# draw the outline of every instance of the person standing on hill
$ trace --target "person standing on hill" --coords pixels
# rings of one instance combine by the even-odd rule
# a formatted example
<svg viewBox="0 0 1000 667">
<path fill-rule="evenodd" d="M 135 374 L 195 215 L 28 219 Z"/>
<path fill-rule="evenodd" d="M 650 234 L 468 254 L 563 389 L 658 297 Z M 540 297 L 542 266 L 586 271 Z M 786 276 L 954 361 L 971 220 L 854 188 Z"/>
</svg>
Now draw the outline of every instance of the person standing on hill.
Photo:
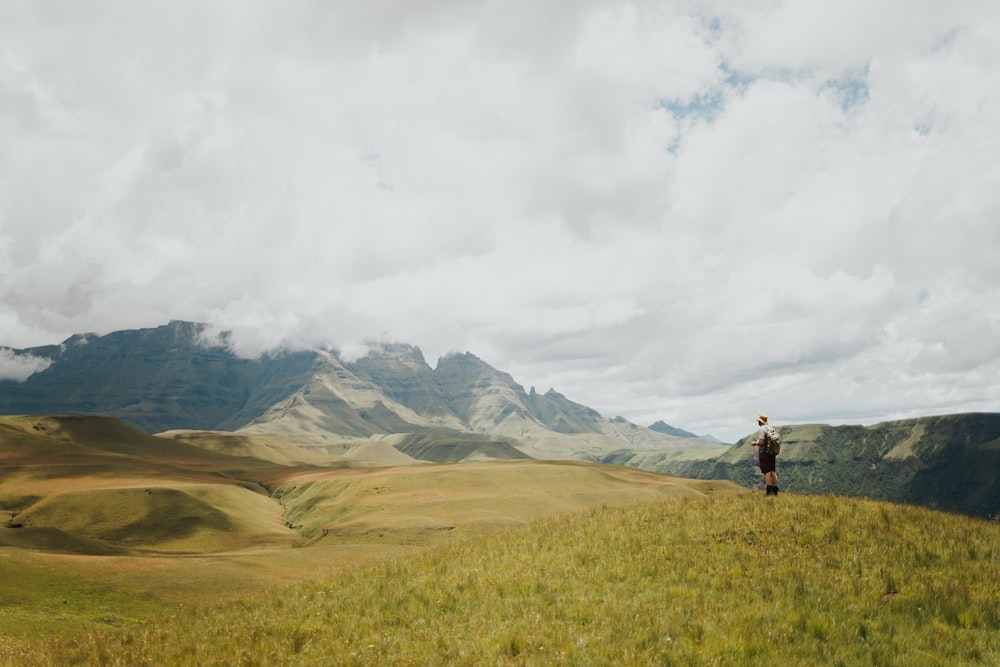
<svg viewBox="0 0 1000 667">
<path fill-rule="evenodd" d="M 752 445 L 758 448 L 759 456 L 759 466 L 765 478 L 767 496 L 778 496 L 778 476 L 776 472 L 776 462 L 777 454 L 769 445 L 769 441 L 774 430 L 768 423 L 768 415 L 758 413 L 757 418 L 759 429 Z"/>
</svg>

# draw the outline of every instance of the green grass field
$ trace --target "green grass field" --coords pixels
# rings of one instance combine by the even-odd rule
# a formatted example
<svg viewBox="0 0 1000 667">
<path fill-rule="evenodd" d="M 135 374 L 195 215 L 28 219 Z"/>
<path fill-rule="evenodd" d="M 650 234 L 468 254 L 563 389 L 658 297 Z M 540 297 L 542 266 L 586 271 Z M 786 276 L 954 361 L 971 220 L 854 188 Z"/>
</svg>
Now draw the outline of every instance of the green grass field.
<svg viewBox="0 0 1000 667">
<path fill-rule="evenodd" d="M 336 576 L 212 608 L 174 609 L 164 617 L 31 645 L 32 664 L 157 665 L 741 665 L 994 665 L 1000 663 L 1000 526 L 988 522 L 871 501 L 788 495 L 769 500 L 757 493 L 684 498 L 620 507 L 596 507 L 573 515 L 548 518 L 344 572 Z M 16 664 L 26 645 L 7 644 L 4 664 Z"/>
<path fill-rule="evenodd" d="M 464 464 L 313 468 L 233 456 L 133 432 L 111 419 L 0 418 L 0 504 L 8 518 L 0 530 L 0 665 L 880 665 L 997 665 L 1000 657 L 1000 523 L 873 501 L 787 494 L 771 499 L 726 482 L 685 480 L 617 466 L 573 462 L 491 461 Z"/>
</svg>

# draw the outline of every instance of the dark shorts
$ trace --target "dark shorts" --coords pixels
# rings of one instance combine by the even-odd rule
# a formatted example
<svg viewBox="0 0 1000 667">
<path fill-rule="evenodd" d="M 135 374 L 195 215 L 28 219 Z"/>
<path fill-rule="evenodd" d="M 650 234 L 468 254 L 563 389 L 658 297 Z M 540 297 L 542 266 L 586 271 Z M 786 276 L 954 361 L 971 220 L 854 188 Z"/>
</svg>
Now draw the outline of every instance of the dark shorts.
<svg viewBox="0 0 1000 667">
<path fill-rule="evenodd" d="M 776 472 L 776 455 L 768 454 L 761 452 L 759 455 L 759 464 L 762 473 Z"/>
</svg>

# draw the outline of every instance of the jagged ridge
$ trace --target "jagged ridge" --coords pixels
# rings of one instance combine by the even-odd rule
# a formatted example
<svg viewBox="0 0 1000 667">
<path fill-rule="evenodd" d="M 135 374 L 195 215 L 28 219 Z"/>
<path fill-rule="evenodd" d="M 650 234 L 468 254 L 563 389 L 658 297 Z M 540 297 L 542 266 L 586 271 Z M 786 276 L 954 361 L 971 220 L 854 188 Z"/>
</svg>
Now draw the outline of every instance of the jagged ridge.
<svg viewBox="0 0 1000 667">
<path fill-rule="evenodd" d="M 452 460 L 458 440 L 482 456 L 488 450 L 493 456 L 594 459 L 604 453 L 624 447 L 640 449 L 715 448 L 714 442 L 664 435 L 617 419 L 611 420 L 553 390 L 540 394 L 526 391 L 509 374 L 494 368 L 472 353 L 448 354 L 432 369 L 416 346 L 400 344 L 377 345 L 363 358 L 347 363 L 329 350 L 279 352 L 252 359 L 238 358 L 226 345 L 226 337 L 208 339 L 205 325 L 176 321 L 157 328 L 115 332 L 104 336 L 77 335 L 58 345 L 6 352 L 49 360 L 50 366 L 20 382 L 0 382 L 0 414 L 97 414 L 114 416 L 149 433 L 183 430 L 240 431 L 255 435 L 270 434 L 311 446 L 327 447 L 350 441 L 418 434 L 422 456 L 431 460 Z M 505 446 L 481 447 L 483 438 Z"/>
</svg>

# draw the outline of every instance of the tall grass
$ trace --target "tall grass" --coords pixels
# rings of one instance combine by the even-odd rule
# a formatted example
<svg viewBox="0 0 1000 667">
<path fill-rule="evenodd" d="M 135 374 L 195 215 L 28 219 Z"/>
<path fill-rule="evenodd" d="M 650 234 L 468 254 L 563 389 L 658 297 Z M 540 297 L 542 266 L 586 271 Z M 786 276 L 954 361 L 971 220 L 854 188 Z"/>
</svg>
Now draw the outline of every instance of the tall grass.
<svg viewBox="0 0 1000 667">
<path fill-rule="evenodd" d="M 743 494 L 595 510 L 498 532 L 490 536 L 359 569 L 323 581 L 213 609 L 191 609 L 154 622 L 33 646 L 32 664 L 183 665 L 1000 665 L 1000 525 L 911 507 L 836 498 Z M 0 647 L 6 664 L 18 664 L 17 647 Z"/>
</svg>

